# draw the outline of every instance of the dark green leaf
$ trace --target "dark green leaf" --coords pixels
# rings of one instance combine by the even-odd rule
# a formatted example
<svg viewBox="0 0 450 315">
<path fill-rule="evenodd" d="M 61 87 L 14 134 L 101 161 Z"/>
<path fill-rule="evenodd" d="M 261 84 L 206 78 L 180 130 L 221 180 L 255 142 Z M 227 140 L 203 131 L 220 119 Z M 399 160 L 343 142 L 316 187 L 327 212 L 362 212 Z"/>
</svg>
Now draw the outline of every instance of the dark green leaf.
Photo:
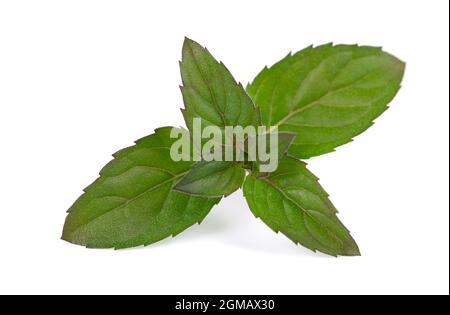
<svg viewBox="0 0 450 315">
<path fill-rule="evenodd" d="M 337 211 L 329 200 L 327 194 L 319 184 L 317 178 L 308 171 L 304 163 L 294 158 L 286 157 L 280 163 L 276 172 L 270 173 L 267 177 L 257 178 L 251 175 L 246 178 L 243 189 L 245 196 L 252 212 L 276 232 L 281 232 L 293 241 L 302 245 L 314 251 L 318 250 L 324 253 L 335 256 L 355 256 L 360 254 L 358 247 L 348 231 L 339 220 L 336 215 Z"/>
<path fill-rule="evenodd" d="M 270 68 L 265 68 L 246 89 L 261 110 L 263 126 L 278 126 L 280 131 L 297 132 L 297 136 L 289 151 L 293 155 L 299 158 L 307 158 L 333 151 L 336 147 L 346 143 L 372 125 L 374 119 L 386 110 L 388 104 L 399 90 L 405 67 L 404 63 L 379 48 L 353 45 L 336 45 L 329 44 L 317 47 L 309 47 L 293 55 L 289 55 Z"/>
<path fill-rule="evenodd" d="M 280 160 L 286 155 L 290 147 L 295 139 L 296 135 L 295 133 L 285 132 L 279 132 L 277 133 L 278 137 L 278 144 L 277 149 L 278 155 Z"/>
<path fill-rule="evenodd" d="M 115 159 L 105 166 L 97 180 L 85 190 L 84 194 L 78 199 L 70 209 L 65 224 L 62 238 L 73 243 L 93 248 L 124 248 L 151 244 L 172 235 L 176 235 L 194 224 L 203 220 L 210 210 L 220 199 L 216 198 L 203 198 L 174 191 L 172 187 L 192 168 L 192 162 L 174 162 L 170 157 L 170 147 L 175 140 L 170 138 L 171 127 L 156 129 L 155 134 L 137 141 L 135 146 L 120 151 L 114 155 Z"/>
<path fill-rule="evenodd" d="M 258 126 L 260 123 L 260 114 L 258 109 L 254 105 L 251 99 L 247 94 L 241 84 L 237 83 L 223 63 L 219 63 L 206 49 L 195 42 L 186 38 L 183 46 L 182 61 L 180 65 L 183 84 L 182 90 L 185 106 L 183 113 L 188 128 L 192 133 L 193 117 L 201 118 L 202 128 L 211 125 L 220 127 L 231 126 Z"/>
<path fill-rule="evenodd" d="M 284 132 L 275 132 L 270 134 L 264 134 L 266 142 L 266 148 L 265 150 L 268 154 L 274 152 L 275 149 L 277 153 L 277 160 L 279 161 L 286 155 L 296 136 L 296 133 Z M 259 135 L 255 138 L 253 137 L 246 139 L 245 151 L 251 156 L 256 155 L 256 159 L 254 163 L 252 168 L 255 174 L 260 172 L 260 166 L 271 163 L 268 161 L 261 161 L 259 154 L 259 141 L 258 137 L 262 135 Z M 271 137 L 277 137 L 278 140 L 276 144 L 271 140 Z"/>
<path fill-rule="evenodd" d="M 286 155 L 289 148 L 292 144 L 297 134 L 290 132 L 275 132 L 270 134 L 263 134 L 266 140 L 266 151 L 271 151 L 276 149 L 278 153 L 280 159 Z M 258 137 L 262 135 L 258 135 L 255 137 L 250 137 L 245 140 L 244 151 L 248 153 L 252 151 L 258 152 Z M 272 136 L 277 137 L 278 139 L 276 147 L 274 142 L 270 140 Z"/>
<path fill-rule="evenodd" d="M 246 172 L 242 167 L 241 163 L 221 161 L 201 161 L 194 165 L 187 175 L 184 176 L 177 184 L 174 188 L 175 190 L 206 197 L 212 197 L 227 196 L 241 187 L 245 178 Z"/>
</svg>

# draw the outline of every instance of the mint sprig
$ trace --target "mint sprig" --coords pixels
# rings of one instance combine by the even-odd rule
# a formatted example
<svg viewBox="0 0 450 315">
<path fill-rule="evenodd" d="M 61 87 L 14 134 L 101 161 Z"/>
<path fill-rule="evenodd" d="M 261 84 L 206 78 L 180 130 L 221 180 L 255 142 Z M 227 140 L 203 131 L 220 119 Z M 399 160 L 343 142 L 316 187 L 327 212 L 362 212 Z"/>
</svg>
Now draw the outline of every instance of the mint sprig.
<svg viewBox="0 0 450 315">
<path fill-rule="evenodd" d="M 372 125 L 374 120 L 384 111 L 399 89 L 404 72 L 405 64 L 393 56 L 376 47 L 328 44 L 316 47 L 309 47 L 295 54 L 290 54 L 272 67 L 264 69 L 245 90 L 232 76 L 223 63 L 217 61 L 206 49 L 190 39 L 185 39 L 180 66 L 183 84 L 182 91 L 185 107 L 182 111 L 191 136 L 194 132 L 194 118 L 201 121 L 201 131 L 210 125 L 224 129 L 228 126 L 254 127 L 265 126 L 267 134 L 276 135 L 279 141 L 276 145 L 268 144 L 269 149 L 278 149 L 278 167 L 270 172 L 260 172 L 258 167 L 266 161 L 257 156 L 255 160 L 249 159 L 251 138 L 244 139 L 245 145 L 232 140 L 232 145 L 239 149 L 245 158 L 231 161 L 196 160 L 191 152 L 179 162 L 171 157 L 171 149 L 176 140 L 171 137 L 172 127 L 158 128 L 155 133 L 136 142 L 134 146 L 122 150 L 114 154 L 114 159 L 103 168 L 98 179 L 84 190 L 83 194 L 68 211 L 62 238 L 67 241 L 91 248 L 125 248 L 151 244 L 172 235 L 177 235 L 194 224 L 202 221 L 216 203 L 241 187 L 252 212 L 273 230 L 284 234 L 291 240 L 312 250 L 335 256 L 355 256 L 360 254 L 357 244 L 337 216 L 337 211 L 316 178 L 300 160 L 327 153 L 348 142 Z"/>
</svg>

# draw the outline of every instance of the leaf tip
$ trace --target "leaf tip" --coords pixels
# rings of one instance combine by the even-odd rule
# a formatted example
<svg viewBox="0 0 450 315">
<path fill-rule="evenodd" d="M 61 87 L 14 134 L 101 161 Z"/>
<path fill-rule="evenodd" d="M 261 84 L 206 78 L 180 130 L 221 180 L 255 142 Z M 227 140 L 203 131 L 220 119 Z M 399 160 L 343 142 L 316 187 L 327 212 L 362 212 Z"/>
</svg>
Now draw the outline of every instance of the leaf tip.
<svg viewBox="0 0 450 315">
<path fill-rule="evenodd" d="M 206 48 L 201 45 L 196 41 L 190 38 L 185 36 L 184 38 L 183 49 L 188 48 L 199 48 L 207 50 L 206 49 Z"/>
<path fill-rule="evenodd" d="M 350 236 L 350 237 L 345 243 L 344 241 L 344 246 L 342 250 L 338 255 L 342 256 L 346 256 L 351 257 L 361 256 L 361 253 L 359 248 L 357 244 L 354 239 Z"/>
<path fill-rule="evenodd" d="M 200 44 L 193 40 L 185 36 L 182 49 L 182 63 L 187 58 L 193 57 L 194 56 L 194 52 L 195 50 L 204 49 Z"/>
<path fill-rule="evenodd" d="M 188 45 L 189 44 L 194 43 L 194 41 L 187 36 L 184 36 L 183 43 L 184 44 Z"/>
</svg>

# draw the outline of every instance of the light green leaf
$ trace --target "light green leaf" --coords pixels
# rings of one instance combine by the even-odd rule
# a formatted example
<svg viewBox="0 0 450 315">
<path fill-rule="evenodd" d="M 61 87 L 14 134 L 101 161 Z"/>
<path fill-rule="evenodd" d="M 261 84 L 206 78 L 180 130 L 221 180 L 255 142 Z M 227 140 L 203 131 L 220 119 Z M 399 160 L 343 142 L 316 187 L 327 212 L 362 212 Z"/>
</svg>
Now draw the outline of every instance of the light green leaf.
<svg viewBox="0 0 450 315">
<path fill-rule="evenodd" d="M 297 136 L 289 151 L 293 155 L 299 158 L 307 158 L 333 151 L 337 147 L 350 141 L 373 124 L 373 120 L 385 111 L 388 104 L 399 90 L 404 71 L 405 64 L 380 48 L 354 45 L 336 45 L 329 44 L 317 47 L 309 47 L 293 55 L 289 55 L 270 68 L 265 68 L 247 88 L 248 93 L 261 110 L 263 126 L 278 126 L 280 131 L 297 132 Z"/>
<path fill-rule="evenodd" d="M 231 126 L 258 126 L 260 123 L 260 114 L 258 109 L 254 105 L 251 99 L 247 94 L 241 84 L 237 83 L 223 63 L 217 61 L 206 49 L 190 39 L 186 38 L 183 46 L 182 57 L 182 61 L 180 64 L 183 86 L 181 87 L 185 106 L 183 113 L 186 123 L 190 131 L 193 132 L 193 118 L 201 118 L 202 128 L 211 125 L 220 127 Z"/>
<path fill-rule="evenodd" d="M 329 200 L 327 194 L 319 184 L 317 178 L 308 171 L 304 163 L 294 158 L 286 157 L 280 163 L 276 172 L 270 173 L 267 177 L 259 178 L 251 175 L 246 178 L 243 189 L 248 203 L 253 214 L 264 222 L 275 232 L 281 232 L 294 242 L 299 243 L 313 251 L 317 250 L 333 256 L 356 256 L 360 254 L 358 247 L 348 231 L 339 220 L 336 215 L 337 211 Z"/>
<path fill-rule="evenodd" d="M 78 199 L 70 209 L 65 224 L 62 238 L 67 241 L 92 248 L 124 248 L 150 244 L 179 233 L 196 223 L 201 222 L 220 198 L 203 198 L 174 191 L 172 187 L 192 168 L 192 162 L 174 162 L 170 157 L 170 148 L 175 139 L 170 138 L 171 127 L 156 129 L 155 134 L 137 141 L 135 146 L 120 151 L 114 155 L 115 159 L 103 168 L 98 179 L 86 189 L 84 194 Z"/>
<path fill-rule="evenodd" d="M 197 195 L 207 197 L 214 197 L 227 196 L 241 187 L 244 181 L 246 173 L 241 164 L 236 162 L 218 161 L 201 161 L 194 165 L 187 175 L 180 180 L 174 188 L 175 190 L 188 193 L 193 195 Z"/>
</svg>

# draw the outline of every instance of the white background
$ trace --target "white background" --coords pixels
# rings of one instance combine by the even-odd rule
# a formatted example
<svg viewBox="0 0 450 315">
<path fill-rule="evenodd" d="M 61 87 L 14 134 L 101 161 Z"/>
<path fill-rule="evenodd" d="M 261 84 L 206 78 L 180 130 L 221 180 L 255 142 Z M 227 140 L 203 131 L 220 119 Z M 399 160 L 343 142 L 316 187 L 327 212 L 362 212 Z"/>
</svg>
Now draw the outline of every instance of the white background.
<svg viewBox="0 0 450 315">
<path fill-rule="evenodd" d="M 0 293 L 173 294 L 449 294 L 449 146 L 449 82 L 448 1 L 261 1 L 110 1 L 16 1 L 0 1 Z M 387 111 L 372 128 L 336 152 L 310 160 L 310 168 L 321 180 L 361 248 L 363 256 L 359 258 L 332 258 L 310 252 L 275 234 L 250 213 L 240 191 L 223 201 L 200 226 L 195 226 L 174 239 L 168 239 L 150 247 L 119 251 L 85 249 L 59 240 L 66 210 L 109 160 L 112 153 L 161 126 L 184 124 L 179 109 L 182 105 L 178 64 L 184 35 L 199 41 L 227 65 L 238 80 L 247 83 L 267 64 L 272 64 L 291 51 L 328 42 L 379 45 L 408 63 L 403 87 Z"/>
</svg>

